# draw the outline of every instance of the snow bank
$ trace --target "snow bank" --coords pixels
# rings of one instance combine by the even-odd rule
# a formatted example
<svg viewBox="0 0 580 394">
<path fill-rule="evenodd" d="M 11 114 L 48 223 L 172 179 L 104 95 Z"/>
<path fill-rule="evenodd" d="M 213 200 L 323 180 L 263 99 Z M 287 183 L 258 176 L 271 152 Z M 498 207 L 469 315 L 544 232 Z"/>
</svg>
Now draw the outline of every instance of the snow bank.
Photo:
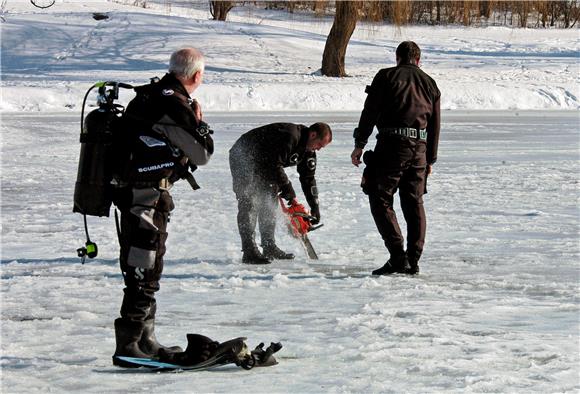
<svg viewBox="0 0 580 394">
<path fill-rule="evenodd" d="M 207 59 L 205 84 L 196 94 L 206 110 L 221 111 L 360 111 L 365 98 L 364 89 L 379 69 L 394 65 L 394 47 L 402 40 L 415 40 L 423 49 L 422 67 L 438 81 L 442 94 L 442 109 L 566 109 L 577 110 L 580 106 L 577 30 L 542 30 L 498 28 L 399 27 L 359 24 L 347 50 L 346 68 L 351 77 L 340 79 L 323 77 L 317 73 L 331 20 L 249 8 L 235 8 L 227 23 L 211 21 L 205 5 L 187 6 L 179 2 L 149 1 L 147 9 L 114 2 L 82 2 L 61 0 L 47 10 L 35 9 L 29 2 L 6 2 L 2 32 L 2 88 L 1 111 L 78 111 L 84 92 L 97 80 L 118 80 L 138 84 L 146 83 L 150 77 L 164 74 L 170 51 L 188 45 L 198 46 L 205 54 Z M 91 17 L 94 11 L 107 12 L 109 19 L 97 21 Z"/>
</svg>

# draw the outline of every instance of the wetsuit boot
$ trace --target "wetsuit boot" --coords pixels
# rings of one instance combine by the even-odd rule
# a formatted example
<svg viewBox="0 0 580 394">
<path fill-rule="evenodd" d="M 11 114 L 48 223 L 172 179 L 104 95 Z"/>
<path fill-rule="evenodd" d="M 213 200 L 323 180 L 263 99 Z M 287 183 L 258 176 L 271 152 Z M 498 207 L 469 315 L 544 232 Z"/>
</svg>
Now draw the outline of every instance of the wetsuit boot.
<svg viewBox="0 0 580 394">
<path fill-rule="evenodd" d="M 409 263 L 405 254 L 393 256 L 380 268 L 372 271 L 372 275 L 388 275 L 396 273 L 406 273 L 410 268 Z"/>
<path fill-rule="evenodd" d="M 243 252 L 242 263 L 247 264 L 270 264 L 272 260 L 270 260 L 261 253 L 256 245 L 250 245 L 243 248 Z"/>
<path fill-rule="evenodd" d="M 153 353 L 146 353 L 140 348 L 138 343 L 143 334 L 143 322 L 127 320 L 120 318 L 116 319 L 114 324 L 115 328 L 116 348 L 113 358 L 113 364 L 117 366 L 126 367 L 135 367 L 135 364 L 130 364 L 116 358 L 115 356 L 121 356 L 143 358 L 149 358 L 153 356 Z"/>
<path fill-rule="evenodd" d="M 295 258 L 294 254 L 285 252 L 278 247 L 275 243 L 275 241 L 267 241 L 262 243 L 263 253 L 264 257 L 271 259 L 275 259 L 290 260 Z"/>
<path fill-rule="evenodd" d="M 149 354 L 158 355 L 160 350 L 163 349 L 166 354 L 171 353 L 181 352 L 184 350 L 178 346 L 173 346 L 169 347 L 161 345 L 157 340 L 154 332 L 155 326 L 155 322 L 154 318 L 150 318 L 143 323 L 143 329 L 141 337 L 138 343 L 139 348 L 144 352 Z"/>
</svg>

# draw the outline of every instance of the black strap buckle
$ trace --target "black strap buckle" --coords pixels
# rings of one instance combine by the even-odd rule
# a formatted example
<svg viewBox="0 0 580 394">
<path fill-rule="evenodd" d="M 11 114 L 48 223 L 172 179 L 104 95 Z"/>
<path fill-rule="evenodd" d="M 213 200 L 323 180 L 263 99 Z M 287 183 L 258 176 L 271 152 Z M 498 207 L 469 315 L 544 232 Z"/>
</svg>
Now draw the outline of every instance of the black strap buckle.
<svg viewBox="0 0 580 394">
<path fill-rule="evenodd" d="M 196 128 L 196 132 L 201 136 L 203 137 L 207 135 L 208 134 L 213 134 L 213 130 L 211 130 L 210 126 L 206 123 L 204 121 L 200 121 L 198 127 Z"/>
</svg>

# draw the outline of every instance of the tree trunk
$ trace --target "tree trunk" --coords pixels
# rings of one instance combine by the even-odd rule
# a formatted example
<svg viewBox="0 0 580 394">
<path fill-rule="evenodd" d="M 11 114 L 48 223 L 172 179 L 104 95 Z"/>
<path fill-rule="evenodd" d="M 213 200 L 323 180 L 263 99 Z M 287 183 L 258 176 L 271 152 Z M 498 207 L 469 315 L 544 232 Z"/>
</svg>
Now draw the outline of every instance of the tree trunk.
<svg viewBox="0 0 580 394">
<path fill-rule="evenodd" d="M 529 3 L 524 1 L 524 2 L 519 3 L 517 7 L 519 19 L 519 23 L 520 27 L 525 28 L 527 27 L 527 23 L 529 14 Z"/>
<path fill-rule="evenodd" d="M 540 15 L 541 25 L 544 28 L 546 28 L 548 13 L 548 5 L 546 1 L 539 1 L 538 4 L 539 11 Z"/>
<path fill-rule="evenodd" d="M 393 22 L 396 26 L 400 26 L 406 24 L 410 21 L 411 10 L 410 12 L 411 6 L 408 0 L 400 0 L 398 1 L 394 1 L 390 3 L 392 8 L 393 18 Z"/>
<path fill-rule="evenodd" d="M 482 16 L 487 19 L 489 19 L 491 14 L 491 5 L 489 1 L 484 1 L 481 3 L 480 12 L 481 16 Z"/>
<path fill-rule="evenodd" d="M 564 27 L 569 29 L 571 22 L 572 5 L 573 1 L 563 1 L 561 2 L 562 6 L 562 13 L 564 21 Z"/>
<path fill-rule="evenodd" d="M 576 3 L 572 5 L 571 15 L 573 20 L 573 21 L 570 26 L 570 28 L 573 28 L 576 24 L 580 18 L 580 10 L 578 6 L 578 5 L 577 1 Z"/>
<path fill-rule="evenodd" d="M 234 3 L 231 1 L 210 1 L 210 12 L 214 20 L 225 21 L 230 10 L 234 7 Z"/>
<path fill-rule="evenodd" d="M 463 1 L 463 25 L 465 26 L 469 26 L 471 21 L 471 18 L 470 18 L 472 2 L 470 1 Z"/>
<path fill-rule="evenodd" d="M 327 38 L 322 60 L 322 75 L 334 77 L 343 77 L 347 76 L 345 69 L 345 57 L 347 46 L 356 26 L 358 18 L 358 10 L 361 3 L 356 1 L 336 1 L 336 12 L 333 24 L 330 32 Z"/>
</svg>

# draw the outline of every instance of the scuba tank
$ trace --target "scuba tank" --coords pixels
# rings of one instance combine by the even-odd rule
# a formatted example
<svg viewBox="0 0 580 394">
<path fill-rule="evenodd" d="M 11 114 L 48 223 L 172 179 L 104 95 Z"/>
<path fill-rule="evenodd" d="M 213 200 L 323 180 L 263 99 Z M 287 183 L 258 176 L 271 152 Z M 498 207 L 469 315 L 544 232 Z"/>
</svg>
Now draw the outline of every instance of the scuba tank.
<svg viewBox="0 0 580 394">
<path fill-rule="evenodd" d="M 114 167 L 113 147 L 116 129 L 120 122 L 124 107 L 113 102 L 118 98 L 119 87 L 133 90 L 132 85 L 116 82 L 98 82 L 86 92 L 83 102 L 81 114 L 81 129 L 80 140 L 81 146 L 77 176 L 75 186 L 73 211 L 84 215 L 85 230 L 87 238 L 86 247 L 77 249 L 78 255 L 84 260 L 84 256 L 97 257 L 97 247 L 89 238 L 86 219 L 86 215 L 93 216 L 109 216 L 113 195 L 113 188 L 112 183 Z M 88 95 L 94 88 L 98 88 L 98 108 L 90 112 L 85 119 L 84 114 L 85 105 Z"/>
<path fill-rule="evenodd" d="M 81 116 L 81 130 L 80 139 L 81 147 L 77 177 L 75 186 L 73 211 L 84 215 L 97 216 L 108 216 L 112 202 L 112 188 L 111 184 L 113 171 L 111 157 L 115 126 L 118 124 L 124 109 L 121 105 L 113 103 L 118 97 L 118 87 L 131 88 L 133 86 L 114 82 L 101 82 L 94 85 L 87 92 L 84 99 Z M 84 118 L 84 109 L 87 97 L 91 90 L 95 87 L 99 87 L 98 108 L 92 111 Z"/>
</svg>

